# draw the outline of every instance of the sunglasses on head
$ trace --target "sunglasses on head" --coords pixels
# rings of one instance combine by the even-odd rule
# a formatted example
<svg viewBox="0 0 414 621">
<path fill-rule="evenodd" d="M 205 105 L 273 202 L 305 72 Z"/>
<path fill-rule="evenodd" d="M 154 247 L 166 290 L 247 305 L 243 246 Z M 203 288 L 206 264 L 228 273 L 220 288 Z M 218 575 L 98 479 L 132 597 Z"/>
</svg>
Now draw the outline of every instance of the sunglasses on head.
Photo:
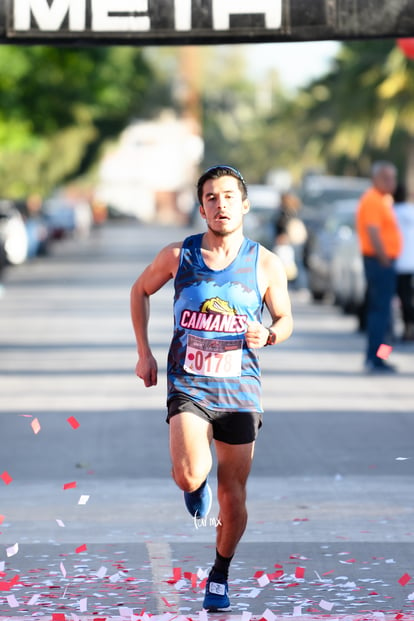
<svg viewBox="0 0 414 621">
<path fill-rule="evenodd" d="M 245 185 L 246 185 L 246 183 L 240 171 L 233 167 L 228 165 L 216 165 L 207 169 L 204 173 L 205 174 L 209 173 L 213 171 L 218 170 L 229 171 L 235 176 Z"/>
</svg>

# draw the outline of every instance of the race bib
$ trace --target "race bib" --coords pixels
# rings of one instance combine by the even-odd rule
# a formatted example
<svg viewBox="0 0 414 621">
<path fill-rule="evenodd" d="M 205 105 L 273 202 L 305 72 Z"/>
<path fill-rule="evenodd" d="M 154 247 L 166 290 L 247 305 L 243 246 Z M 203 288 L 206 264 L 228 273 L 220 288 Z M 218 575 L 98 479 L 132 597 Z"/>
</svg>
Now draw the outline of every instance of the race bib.
<svg viewBox="0 0 414 621">
<path fill-rule="evenodd" d="M 241 339 L 234 340 L 214 339 L 210 339 L 189 335 L 188 337 L 184 369 L 189 373 L 205 376 L 216 377 L 233 377 L 241 375 L 241 371 L 243 340 Z"/>
</svg>

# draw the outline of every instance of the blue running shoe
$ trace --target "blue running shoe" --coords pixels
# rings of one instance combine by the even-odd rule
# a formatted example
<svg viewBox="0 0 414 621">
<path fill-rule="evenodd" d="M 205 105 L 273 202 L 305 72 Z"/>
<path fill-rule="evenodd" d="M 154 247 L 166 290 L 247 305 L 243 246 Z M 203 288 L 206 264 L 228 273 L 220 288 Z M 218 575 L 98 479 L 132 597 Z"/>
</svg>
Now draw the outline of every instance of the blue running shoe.
<svg viewBox="0 0 414 621">
<path fill-rule="evenodd" d="M 198 489 L 193 492 L 184 492 L 185 503 L 188 510 L 191 515 L 196 518 L 203 518 L 207 516 L 210 511 L 212 503 L 212 494 L 211 489 L 206 479 L 202 485 Z"/>
<path fill-rule="evenodd" d="M 230 601 L 228 595 L 228 583 L 224 576 L 217 572 L 211 572 L 207 581 L 203 606 L 204 609 L 209 612 L 223 612 L 230 611 L 231 609 Z"/>
</svg>

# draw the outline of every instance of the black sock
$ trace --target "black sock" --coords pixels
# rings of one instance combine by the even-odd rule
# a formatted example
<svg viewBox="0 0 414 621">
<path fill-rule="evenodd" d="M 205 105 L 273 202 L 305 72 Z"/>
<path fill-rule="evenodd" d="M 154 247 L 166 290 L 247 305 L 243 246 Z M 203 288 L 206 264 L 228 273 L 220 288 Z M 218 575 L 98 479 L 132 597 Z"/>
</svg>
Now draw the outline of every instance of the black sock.
<svg viewBox="0 0 414 621">
<path fill-rule="evenodd" d="M 227 580 L 229 572 L 229 567 L 233 556 L 229 557 L 224 557 L 216 550 L 216 557 L 211 573 L 218 572 L 224 575 Z"/>
</svg>

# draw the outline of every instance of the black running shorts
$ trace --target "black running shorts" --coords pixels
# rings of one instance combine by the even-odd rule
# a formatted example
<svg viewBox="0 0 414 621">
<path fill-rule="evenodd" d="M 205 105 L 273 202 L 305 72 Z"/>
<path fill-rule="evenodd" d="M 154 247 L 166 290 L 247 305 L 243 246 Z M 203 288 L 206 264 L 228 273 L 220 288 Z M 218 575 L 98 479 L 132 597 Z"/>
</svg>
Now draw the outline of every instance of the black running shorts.
<svg viewBox="0 0 414 621">
<path fill-rule="evenodd" d="M 236 445 L 251 443 L 256 439 L 258 431 L 262 425 L 262 414 L 258 412 L 220 411 L 212 410 L 205 408 L 201 405 L 196 403 L 183 393 L 170 398 L 167 404 L 168 412 L 166 422 L 169 423 L 170 418 L 183 412 L 191 412 L 205 420 L 211 424 L 213 429 L 213 438 L 224 443 Z"/>
</svg>

